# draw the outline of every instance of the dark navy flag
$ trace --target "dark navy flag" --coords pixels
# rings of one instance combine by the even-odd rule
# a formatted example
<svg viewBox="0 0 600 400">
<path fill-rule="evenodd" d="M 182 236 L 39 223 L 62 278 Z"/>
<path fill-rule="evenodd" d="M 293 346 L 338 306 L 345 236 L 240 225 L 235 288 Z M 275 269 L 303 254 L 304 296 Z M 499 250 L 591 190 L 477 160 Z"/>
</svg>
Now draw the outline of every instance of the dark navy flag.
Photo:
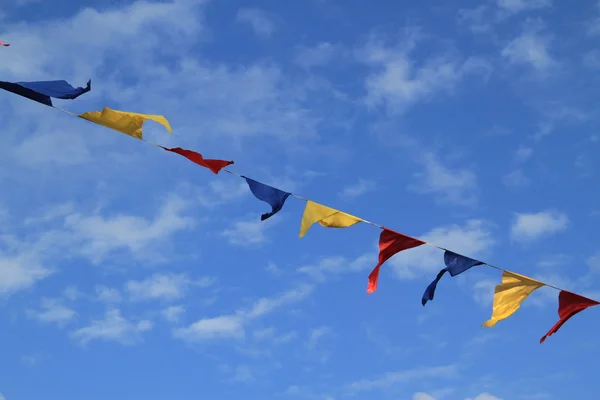
<svg viewBox="0 0 600 400">
<path fill-rule="evenodd" d="M 422 298 L 422 305 L 424 306 L 428 301 L 433 300 L 436 288 L 439 281 L 446 272 L 449 272 L 451 276 L 455 276 L 464 272 L 474 266 L 483 264 L 484 263 L 446 250 L 444 254 L 444 262 L 446 267 L 439 272 L 437 276 L 426 289 Z"/>
<path fill-rule="evenodd" d="M 0 88 L 38 102 L 48 106 L 53 107 L 51 98 L 68 99 L 74 99 L 91 90 L 91 80 L 87 82 L 86 88 L 81 87 L 75 88 L 67 82 L 63 80 L 58 81 L 15 82 L 16 83 L 0 81 Z"/>
<path fill-rule="evenodd" d="M 269 186 L 246 177 L 244 177 L 251 191 L 256 198 L 267 203 L 272 206 L 272 211 L 261 215 L 261 222 L 269 218 L 281 210 L 286 200 L 292 193 L 285 192 L 273 187 Z"/>
</svg>

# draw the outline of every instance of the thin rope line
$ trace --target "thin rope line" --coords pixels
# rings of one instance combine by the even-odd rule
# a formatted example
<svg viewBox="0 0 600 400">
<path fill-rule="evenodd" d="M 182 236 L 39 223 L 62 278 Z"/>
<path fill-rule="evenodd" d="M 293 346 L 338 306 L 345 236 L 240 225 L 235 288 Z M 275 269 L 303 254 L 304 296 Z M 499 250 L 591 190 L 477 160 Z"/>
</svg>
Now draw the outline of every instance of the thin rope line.
<svg viewBox="0 0 600 400">
<path fill-rule="evenodd" d="M 103 125 L 97 124 L 84 118 L 82 118 L 77 114 L 71 112 L 57 107 L 51 106 L 55 109 L 65 113 L 69 115 L 74 116 L 87 121 L 96 125 L 104 126 Z M 513 272 L 502 268 L 477 259 L 484 265 L 490 267 L 503 272 Z M 356 216 L 363 222 L 381 229 L 385 229 L 385 227 L 381 225 L 375 223 L 361 218 Z M 421 240 L 427 245 L 431 246 L 444 251 L 452 251 L 432 243 L 424 241 L 415 237 L 412 238 L 416 239 Z M 130 135 L 126 135 L 140 140 L 151 145 L 164 149 L 164 147 L 153 142 L 148 141 L 142 138 L 137 138 Z M 240 178 L 246 178 L 240 174 L 225 168 L 221 169 L 223 171 Z M 567 291 L 556 286 L 539 281 L 546 286 L 553 289 L 560 291 Z M 304 201 L 308 202 L 310 200 L 290 192 L 291 196 Z M 467 256 L 460 254 L 465 257 Z M 348 214 L 344 212 L 340 211 L 346 214 Z M 469 257 L 473 259 L 475 258 Z"/>
</svg>

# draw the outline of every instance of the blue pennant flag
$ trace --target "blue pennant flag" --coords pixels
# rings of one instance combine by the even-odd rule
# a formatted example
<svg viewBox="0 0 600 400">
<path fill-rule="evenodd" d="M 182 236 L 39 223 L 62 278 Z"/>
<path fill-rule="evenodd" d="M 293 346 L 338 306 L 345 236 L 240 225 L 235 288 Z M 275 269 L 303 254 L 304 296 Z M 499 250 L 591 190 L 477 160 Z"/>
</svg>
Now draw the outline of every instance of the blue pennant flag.
<svg viewBox="0 0 600 400">
<path fill-rule="evenodd" d="M 0 81 L 0 88 L 38 102 L 48 106 L 53 107 L 51 98 L 68 99 L 74 99 L 91 90 L 91 80 L 87 82 L 86 88 L 81 87 L 75 88 L 67 82 L 63 80 L 58 81 L 15 82 L 16 83 Z"/>
<path fill-rule="evenodd" d="M 276 188 L 269 186 L 246 177 L 244 177 L 251 191 L 256 198 L 267 203 L 272 206 L 272 211 L 261 215 L 261 222 L 272 216 L 281 210 L 286 200 L 291 194 L 280 190 Z"/>
<path fill-rule="evenodd" d="M 433 300 L 436 288 L 439 281 L 446 272 L 449 272 L 451 276 L 455 276 L 464 272 L 474 266 L 483 264 L 484 263 L 446 250 L 444 254 L 444 261 L 446 268 L 442 269 L 431 283 L 426 289 L 422 298 L 422 304 L 423 306 L 429 301 Z"/>
</svg>

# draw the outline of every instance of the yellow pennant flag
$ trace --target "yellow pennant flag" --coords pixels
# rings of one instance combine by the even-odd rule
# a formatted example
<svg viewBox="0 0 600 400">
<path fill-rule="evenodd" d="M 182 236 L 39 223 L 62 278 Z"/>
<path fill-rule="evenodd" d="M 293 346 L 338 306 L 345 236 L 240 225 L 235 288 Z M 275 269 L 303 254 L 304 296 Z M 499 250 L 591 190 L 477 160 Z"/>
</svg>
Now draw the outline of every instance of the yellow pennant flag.
<svg viewBox="0 0 600 400">
<path fill-rule="evenodd" d="M 172 129 L 167 119 L 161 115 L 153 115 L 119 111 L 105 107 L 101 112 L 97 111 L 82 113 L 79 117 L 112 129 L 139 139 L 143 139 L 142 134 L 143 124 L 148 120 L 154 121 L 162 125 L 172 134 Z"/>
<path fill-rule="evenodd" d="M 346 228 L 363 221 L 361 219 L 337 210 L 308 200 L 305 209 L 301 223 L 300 234 L 300 239 L 304 236 L 308 230 L 314 223 L 319 222 L 322 226 L 332 228 Z"/>
<path fill-rule="evenodd" d="M 515 273 L 504 271 L 502 277 L 502 283 L 496 286 L 493 303 L 493 310 L 491 318 L 482 325 L 485 327 L 493 327 L 499 321 L 508 318 L 518 310 L 522 302 L 534 291 L 545 285 L 543 283 Z"/>
</svg>

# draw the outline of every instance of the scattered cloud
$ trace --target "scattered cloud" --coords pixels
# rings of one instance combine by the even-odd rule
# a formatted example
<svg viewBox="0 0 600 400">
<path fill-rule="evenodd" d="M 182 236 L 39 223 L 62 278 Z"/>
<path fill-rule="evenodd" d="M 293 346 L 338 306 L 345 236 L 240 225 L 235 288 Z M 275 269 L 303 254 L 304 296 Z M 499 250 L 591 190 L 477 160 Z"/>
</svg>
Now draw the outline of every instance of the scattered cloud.
<svg viewBox="0 0 600 400">
<path fill-rule="evenodd" d="M 247 308 L 241 308 L 233 314 L 210 318 L 201 319 L 187 327 L 175 329 L 173 332 L 174 337 L 189 342 L 195 342 L 213 339 L 240 339 L 245 337 L 245 325 L 250 322 L 265 316 L 286 305 L 296 303 L 308 297 L 313 291 L 314 287 L 306 284 L 302 284 L 294 288 L 284 292 L 274 297 L 266 298 L 262 298 L 253 303 L 251 307 Z"/>
<path fill-rule="evenodd" d="M 273 15 L 263 10 L 255 8 L 243 8 L 238 10 L 236 18 L 237 22 L 244 23 L 250 25 L 256 34 L 263 37 L 270 37 L 276 29 L 276 20 Z"/>
<path fill-rule="evenodd" d="M 475 397 L 466 399 L 467 400 L 502 400 L 501 398 L 494 396 L 488 393 L 481 393 Z"/>
<path fill-rule="evenodd" d="M 309 338 L 307 344 L 306 342 L 306 347 L 309 349 L 313 349 L 316 347 L 317 343 L 322 337 L 332 333 L 332 329 L 329 327 L 325 326 L 321 326 L 321 327 L 313 329 L 310 332 Z"/>
<path fill-rule="evenodd" d="M 184 328 L 179 328 L 174 331 L 174 337 L 189 342 L 194 342 L 211 339 L 234 338 L 238 339 L 244 337 L 245 333 L 242 318 L 236 315 L 231 315 L 202 319 Z"/>
<path fill-rule="evenodd" d="M 245 221 L 239 221 L 234 223 L 232 228 L 224 230 L 222 235 L 227 238 L 230 244 L 240 246 L 253 246 L 267 242 L 269 240 L 266 235 L 266 230 L 276 225 L 281 220 L 273 218 L 263 221 L 262 221 L 254 215 L 253 219 Z"/>
<path fill-rule="evenodd" d="M 529 214 L 525 213 L 517 213 L 511 229 L 511 239 L 518 241 L 531 241 L 560 232 L 566 229 L 569 223 L 569 220 L 566 214 L 555 211 L 541 211 L 543 212 Z"/>
<path fill-rule="evenodd" d="M 414 394 L 413 393 L 412 400 L 437 400 L 433 396 L 423 392 L 419 392 Z"/>
<path fill-rule="evenodd" d="M 179 274 L 169 273 L 171 274 L 155 274 L 141 281 L 135 281 L 131 280 L 126 283 L 125 289 L 129 294 L 132 300 L 136 301 L 159 300 L 176 300 L 182 298 L 185 294 L 192 282 L 187 275 L 183 273 Z"/>
<path fill-rule="evenodd" d="M 360 380 L 352 383 L 348 386 L 349 391 L 354 392 L 373 390 L 380 390 L 387 389 L 399 384 L 409 382 L 425 379 L 453 378 L 457 375 L 458 369 L 456 365 L 422 368 L 417 368 L 409 370 L 385 373 L 383 376 L 377 378 Z"/>
<path fill-rule="evenodd" d="M 480 305 L 484 307 L 488 307 L 493 304 L 494 291 L 495 287 L 499 284 L 498 280 L 485 279 L 487 280 L 480 280 L 474 284 L 474 290 L 473 295 L 476 302 Z"/>
<path fill-rule="evenodd" d="M 189 208 L 189 202 L 178 196 L 172 194 L 166 200 L 154 218 L 150 219 L 135 216 L 119 214 L 106 218 L 99 215 L 85 216 L 78 214 L 72 214 L 66 217 L 65 225 L 72 230 L 74 234 L 84 242 L 81 252 L 97 264 L 103 261 L 108 255 L 120 249 L 127 249 L 137 258 L 148 261 L 154 259 L 157 255 L 152 249 L 156 247 L 157 243 L 166 240 L 172 235 L 179 231 L 189 229 L 194 226 L 194 220 L 190 217 L 182 215 Z"/>
<path fill-rule="evenodd" d="M 533 149 L 529 147 L 521 146 L 515 151 L 515 158 L 516 162 L 521 163 L 528 161 L 531 157 L 533 153 Z"/>
<path fill-rule="evenodd" d="M 360 179 L 357 183 L 349 186 L 344 187 L 339 196 L 350 198 L 355 198 L 360 196 L 364 194 L 373 189 L 375 185 L 373 181 L 369 181 Z"/>
<path fill-rule="evenodd" d="M 109 288 L 104 286 L 99 285 L 95 288 L 98 301 L 106 303 L 116 303 L 121 301 L 121 296 L 118 290 L 113 288 Z"/>
<path fill-rule="evenodd" d="M 233 381 L 240 382 L 251 382 L 255 380 L 254 374 L 252 373 L 251 368 L 246 365 L 238 365 L 236 368 L 235 374 L 233 378 Z"/>
<path fill-rule="evenodd" d="M 360 256 L 353 260 L 349 260 L 343 257 L 338 256 L 332 257 L 325 257 L 321 259 L 316 263 L 306 265 L 299 267 L 296 271 L 309 276 L 318 282 L 325 282 L 327 275 L 335 275 L 339 274 L 366 271 L 374 267 L 374 262 L 377 258 L 377 253 L 372 254 L 365 254 Z"/>
<path fill-rule="evenodd" d="M 459 9 L 457 15 L 459 24 L 467 26 L 473 33 L 480 34 L 490 32 L 495 21 L 491 12 L 491 8 L 487 5 L 481 5 L 471 9 Z"/>
<path fill-rule="evenodd" d="M 32 318 L 36 319 L 41 322 L 50 323 L 54 323 L 60 326 L 64 326 L 77 316 L 76 312 L 70 308 L 64 305 L 60 299 L 43 298 L 41 301 L 41 311 L 28 310 L 28 315 Z"/>
<path fill-rule="evenodd" d="M 481 220 L 468 220 L 464 226 L 454 225 L 436 228 L 418 237 L 426 241 L 470 257 L 480 257 L 486 254 L 495 242 L 492 236 L 489 224 Z M 401 279 L 408 279 L 424 277 L 432 279 L 439 270 L 443 268 L 443 256 L 441 250 L 428 246 L 421 246 L 398 253 L 388 261 L 397 277 Z"/>
<path fill-rule="evenodd" d="M 423 166 L 423 170 L 414 174 L 416 183 L 412 184 L 409 188 L 420 193 L 436 195 L 436 201 L 439 203 L 447 203 L 466 206 L 473 205 L 477 202 L 477 197 L 476 193 L 477 181 L 476 175 L 473 171 L 466 169 L 452 169 L 443 164 L 435 154 L 431 153 L 426 153 L 420 161 Z"/>
<path fill-rule="evenodd" d="M 298 46 L 295 53 L 294 62 L 298 65 L 306 69 L 325 66 L 331 63 L 335 58 L 339 57 L 342 52 L 341 46 L 326 42 L 322 42 L 313 47 Z"/>
<path fill-rule="evenodd" d="M 119 309 L 113 309 L 106 312 L 103 319 L 97 320 L 92 320 L 89 326 L 73 331 L 70 336 L 84 346 L 90 342 L 96 340 L 113 341 L 125 345 L 131 345 L 142 342 L 141 333 L 151 330 L 153 326 L 152 322 L 148 320 L 141 320 L 136 323 L 131 322 L 123 318 Z"/>
<path fill-rule="evenodd" d="M 161 311 L 161 313 L 164 318 L 168 321 L 172 323 L 178 323 L 185 312 L 185 308 L 182 306 L 171 306 Z"/>
<path fill-rule="evenodd" d="M 510 13 L 514 14 L 525 11 L 532 10 L 540 9 L 552 6 L 552 0 L 497 0 L 497 6 L 501 9 Z"/>
<path fill-rule="evenodd" d="M 439 55 L 426 59 L 421 64 L 410 58 L 410 54 L 420 39 L 420 35 L 413 29 L 394 46 L 387 46 L 382 38 L 372 37 L 358 54 L 361 61 L 371 66 L 374 71 L 368 75 L 365 81 L 366 96 L 365 100 L 367 107 L 374 108 L 384 105 L 389 115 L 401 114 L 417 103 L 433 99 L 437 94 L 445 92 L 452 92 L 458 82 L 468 75 L 482 73 L 487 76 L 490 66 L 483 60 L 474 58 L 464 59 L 449 55 Z"/>
<path fill-rule="evenodd" d="M 514 65 L 528 65 L 538 72 L 543 73 L 547 72 L 553 67 L 557 65 L 557 63 L 550 54 L 550 46 L 551 38 L 547 35 L 542 35 L 542 26 L 541 22 L 531 21 L 525 28 L 522 33 L 507 44 L 501 51 L 501 55 Z"/>
<path fill-rule="evenodd" d="M 502 177 L 502 181 L 505 186 L 512 188 L 526 187 L 530 185 L 530 179 L 525 175 L 521 169 L 517 169 L 507 174 Z"/>
</svg>

